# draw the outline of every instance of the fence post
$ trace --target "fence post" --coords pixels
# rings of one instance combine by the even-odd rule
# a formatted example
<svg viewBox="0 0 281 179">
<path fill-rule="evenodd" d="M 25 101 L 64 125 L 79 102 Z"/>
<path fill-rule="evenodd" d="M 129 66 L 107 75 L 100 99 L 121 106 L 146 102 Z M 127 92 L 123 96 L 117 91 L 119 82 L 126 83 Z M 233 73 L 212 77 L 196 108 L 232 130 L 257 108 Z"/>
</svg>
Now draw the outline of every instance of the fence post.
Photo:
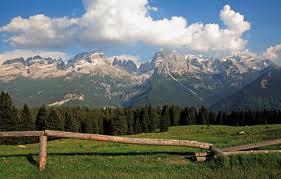
<svg viewBox="0 0 281 179">
<path fill-rule="evenodd" d="M 47 152 L 47 133 L 46 135 L 45 131 L 42 131 L 41 135 L 40 136 L 40 147 L 39 162 L 39 169 L 40 171 L 44 171 L 46 166 Z"/>
</svg>

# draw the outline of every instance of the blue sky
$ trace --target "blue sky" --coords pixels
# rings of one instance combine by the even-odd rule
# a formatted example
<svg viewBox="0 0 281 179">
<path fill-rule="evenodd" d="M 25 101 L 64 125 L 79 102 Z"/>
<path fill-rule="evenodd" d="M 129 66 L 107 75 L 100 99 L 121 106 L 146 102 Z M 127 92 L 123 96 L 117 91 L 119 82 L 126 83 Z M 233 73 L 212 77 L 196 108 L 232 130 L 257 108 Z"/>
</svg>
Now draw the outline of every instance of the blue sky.
<svg viewBox="0 0 281 179">
<path fill-rule="evenodd" d="M 281 18 L 280 6 L 281 8 L 281 1 L 273 0 L 268 1 L 246 0 L 175 0 L 171 1 L 165 0 L 150 0 L 148 9 L 149 16 L 155 21 L 152 23 L 144 23 L 144 25 L 156 26 L 138 35 L 130 34 L 126 36 L 126 25 L 133 22 L 124 22 L 126 19 L 113 18 L 113 21 L 120 20 L 125 27 L 121 31 L 115 26 L 110 29 L 110 35 L 102 33 L 112 27 L 103 25 L 97 26 L 95 22 L 101 23 L 106 20 L 111 19 L 111 17 L 95 16 L 90 16 L 86 19 L 93 17 L 93 21 L 89 21 L 89 27 L 83 26 L 79 19 L 79 25 L 74 22 L 79 28 L 65 27 L 56 29 L 57 24 L 53 23 L 54 27 L 51 30 L 58 34 L 70 31 L 69 37 L 63 37 L 66 41 L 62 44 L 52 41 L 49 36 L 44 38 L 39 35 L 24 31 L 33 31 L 25 27 L 19 31 L 15 30 L 17 27 L 13 26 L 1 31 L 0 53 L 4 54 L 17 49 L 33 51 L 50 51 L 63 52 L 70 56 L 82 51 L 96 50 L 105 52 L 107 56 L 126 54 L 138 56 L 142 59 L 146 59 L 150 60 L 155 52 L 161 48 L 174 48 L 193 53 L 198 53 L 225 54 L 231 51 L 244 50 L 246 49 L 261 55 L 268 47 L 277 45 L 281 43 L 281 24 L 279 21 Z M 11 23 L 12 19 L 18 16 L 22 16 L 19 26 L 23 24 L 24 20 L 30 20 L 30 16 L 42 14 L 52 20 L 59 18 L 66 17 L 75 19 L 80 18 L 94 9 L 95 1 L 87 0 L 83 1 L 79 0 L 2 0 L 0 8 L 0 27 L 4 27 Z M 221 21 L 220 12 L 226 5 L 230 5 L 231 10 L 244 16 L 245 18 L 243 23 L 248 22 L 251 26 L 240 31 L 236 38 L 227 36 L 234 39 L 238 38 L 244 42 L 237 42 L 233 48 L 212 47 L 214 42 L 207 43 L 201 42 L 189 42 L 188 40 L 178 43 L 180 35 L 177 36 L 173 39 L 168 32 L 173 32 L 172 24 L 180 24 L 175 33 L 181 34 L 184 38 L 184 34 L 178 29 L 182 28 L 181 21 L 170 19 L 175 16 L 182 16 L 188 25 L 197 23 L 204 24 L 217 24 L 221 30 L 228 29 L 237 29 L 231 25 L 227 26 L 227 22 Z M 25 34 L 28 40 L 29 39 L 43 43 L 47 41 L 46 45 L 20 41 L 12 41 L 13 36 L 23 38 Z M 121 7 L 116 8 L 118 15 L 123 6 L 130 8 L 130 3 L 123 2 L 119 3 Z M 162 20 L 164 17 L 171 21 L 162 26 L 155 22 Z M 158 39 L 163 38 L 161 41 L 157 39 L 152 40 L 150 38 L 161 32 Z M 132 25 L 132 29 L 135 30 L 141 26 Z M 73 39 L 73 36 L 79 36 L 80 34 L 84 37 Z M 119 36 L 112 36 L 117 29 Z M 145 20 L 136 17 L 142 24 Z M 161 27 L 167 27 L 167 34 L 163 32 L 166 28 L 161 29 Z M 90 36 L 91 30 L 98 33 Z M 141 5 L 131 8 L 139 8 L 143 3 L 139 0 Z M 112 9 L 111 4 L 105 4 L 111 6 L 104 10 Z M 166 42 L 171 41 L 172 46 Z M 79 31 L 82 25 L 84 29 Z M 46 34 L 41 28 L 42 34 Z M 96 38 L 97 35 L 102 37 Z M 219 42 L 217 38 L 215 42 Z M 181 30 L 186 30 L 186 27 Z"/>
</svg>

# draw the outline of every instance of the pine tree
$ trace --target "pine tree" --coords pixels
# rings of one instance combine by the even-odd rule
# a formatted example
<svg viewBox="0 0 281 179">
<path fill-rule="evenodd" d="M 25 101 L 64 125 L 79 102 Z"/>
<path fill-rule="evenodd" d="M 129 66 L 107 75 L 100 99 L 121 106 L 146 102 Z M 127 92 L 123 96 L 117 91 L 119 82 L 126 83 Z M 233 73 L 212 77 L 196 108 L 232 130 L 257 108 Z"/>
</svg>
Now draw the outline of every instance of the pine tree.
<svg viewBox="0 0 281 179">
<path fill-rule="evenodd" d="M 70 111 L 66 111 L 65 114 L 65 125 L 64 127 L 65 131 L 72 132 L 78 132 L 79 130 L 79 124 L 76 118 L 74 118 L 74 116 L 72 112 Z"/>
<path fill-rule="evenodd" d="M 168 131 L 169 123 L 169 119 L 170 121 L 169 116 L 169 108 L 168 106 L 164 106 L 162 110 L 161 118 L 160 123 L 160 132 L 166 132 Z"/>
<path fill-rule="evenodd" d="M 46 121 L 46 129 L 51 130 L 56 130 L 63 131 L 64 129 L 63 121 L 62 120 L 55 109 L 51 109 L 50 114 L 49 112 L 48 119 Z"/>
<path fill-rule="evenodd" d="M 0 115 L 1 131 L 15 131 L 19 129 L 18 124 L 19 126 L 19 119 L 17 110 L 13 105 L 11 97 L 6 93 L 2 92 L 0 96 Z M 1 143 L 18 143 L 18 139 L 16 138 L 2 138 L 1 141 Z"/>
<path fill-rule="evenodd" d="M 149 119 L 150 123 L 149 127 L 149 131 L 152 132 L 156 130 L 159 125 L 158 122 L 159 124 L 159 118 L 155 108 L 154 108 L 150 106 L 148 107 Z"/>
<path fill-rule="evenodd" d="M 176 126 L 178 125 L 180 120 L 181 108 L 178 106 L 173 106 L 175 105 L 171 106 L 169 110 L 170 116 L 170 126 Z"/>
<path fill-rule="evenodd" d="M 149 117 L 148 110 L 146 108 L 142 108 L 141 110 L 140 119 L 141 127 L 143 132 L 145 133 L 149 132 Z"/>
<path fill-rule="evenodd" d="M 128 128 L 128 133 L 129 135 L 134 134 L 134 113 L 130 110 L 126 110 L 126 112 L 125 112 Z"/>
<path fill-rule="evenodd" d="M 209 113 L 208 119 L 209 117 L 209 122 L 207 123 L 208 125 L 212 124 L 216 124 L 216 113 L 211 111 Z"/>
<path fill-rule="evenodd" d="M 104 110 L 103 113 L 103 134 L 110 135 L 112 135 L 112 114 L 111 109 L 108 108 Z"/>
<path fill-rule="evenodd" d="M 37 114 L 36 118 L 35 125 L 36 130 L 41 131 L 41 130 L 45 130 L 46 128 L 46 123 L 48 116 L 47 110 L 45 106 L 46 105 L 44 105 L 40 107 Z"/>
<path fill-rule="evenodd" d="M 13 131 L 18 130 L 18 126 L 19 122 L 18 114 L 16 109 L 13 105 L 11 97 L 6 93 L 2 93 L 1 96 L 1 102 L 0 106 L 1 110 L 1 114 L 0 114 L 2 121 L 1 119 L 2 127 L 2 131 Z"/>
<path fill-rule="evenodd" d="M 21 112 L 20 123 L 19 127 L 20 129 L 18 130 L 27 131 L 34 131 L 35 129 L 35 122 L 31 114 L 27 105 L 26 104 L 23 106 L 23 110 Z M 24 143 L 29 143 L 36 142 L 38 139 L 34 137 L 23 137 L 25 138 L 20 138 L 21 142 Z"/>
<path fill-rule="evenodd" d="M 86 133 L 90 134 L 94 133 L 93 128 L 93 121 L 89 119 L 83 119 L 85 120 L 81 122 L 81 131 L 82 133 Z"/>
<path fill-rule="evenodd" d="M 202 106 L 199 111 L 197 121 L 198 124 L 202 125 L 210 123 L 208 121 L 209 113 L 208 115 L 208 110 L 203 106 Z"/>
<path fill-rule="evenodd" d="M 216 118 L 216 125 L 223 125 L 224 121 L 224 115 L 222 111 L 219 111 Z"/>
<path fill-rule="evenodd" d="M 188 107 L 187 107 L 183 109 L 180 114 L 180 119 L 179 124 L 181 125 L 185 125 L 189 124 L 189 120 L 188 117 L 189 111 Z"/>
<path fill-rule="evenodd" d="M 120 110 L 122 109 L 117 109 L 114 115 L 113 120 L 112 127 L 112 131 L 113 135 L 123 135 L 128 133 L 128 127 L 127 123 L 126 118 L 124 115 L 123 111 Z"/>
<path fill-rule="evenodd" d="M 135 110 L 134 113 L 134 132 L 135 134 L 139 134 L 143 132 L 142 129 L 140 121 L 140 114 L 139 110 Z"/>
<path fill-rule="evenodd" d="M 21 111 L 20 124 L 20 129 L 23 131 L 34 131 L 35 129 L 35 125 L 34 120 L 31 114 L 27 105 L 26 104 L 23 106 L 23 110 Z"/>
</svg>

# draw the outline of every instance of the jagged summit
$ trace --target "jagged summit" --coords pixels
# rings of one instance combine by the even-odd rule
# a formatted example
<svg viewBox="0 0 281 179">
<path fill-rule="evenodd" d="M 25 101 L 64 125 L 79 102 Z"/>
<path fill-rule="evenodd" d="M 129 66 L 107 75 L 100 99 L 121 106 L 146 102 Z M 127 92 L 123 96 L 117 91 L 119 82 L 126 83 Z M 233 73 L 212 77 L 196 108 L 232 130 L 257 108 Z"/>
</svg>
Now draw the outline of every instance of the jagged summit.
<svg viewBox="0 0 281 179">
<path fill-rule="evenodd" d="M 2 65 L 5 65 L 18 64 L 26 65 L 26 62 L 24 58 L 20 57 L 21 58 L 17 58 L 9 60 L 4 61 Z"/>
<path fill-rule="evenodd" d="M 76 55 L 68 61 L 67 65 L 65 66 L 69 67 L 72 66 L 76 64 L 87 63 L 93 63 L 95 59 L 96 60 L 100 60 L 98 59 L 103 60 L 107 58 L 103 55 L 105 54 L 103 53 L 92 51 L 89 52 L 86 52 L 80 53 Z"/>
<path fill-rule="evenodd" d="M 20 58 L 5 61 L 0 67 L 0 90 L 11 90 L 18 89 L 13 94 L 20 97 L 23 91 L 28 91 L 31 101 L 42 100 L 42 102 L 49 104 L 63 100 L 65 94 L 83 94 L 85 100 L 82 102 L 89 105 L 98 105 L 105 106 L 110 105 L 117 106 L 122 105 L 131 106 L 152 104 L 156 105 L 167 104 L 194 105 L 210 105 L 215 103 L 224 97 L 229 96 L 240 90 L 248 84 L 256 79 L 267 70 L 274 67 L 274 63 L 268 60 L 259 61 L 249 55 L 241 55 L 218 57 L 206 57 L 199 55 L 187 55 L 175 51 L 163 50 L 155 53 L 151 62 L 148 61 L 141 63 L 132 57 L 118 56 L 107 58 L 104 53 L 90 51 L 78 54 L 69 60 L 66 66 L 62 59 L 43 58 L 39 56 L 30 57 L 26 59 Z M 35 92 L 40 92 L 39 96 L 34 95 Z M 16 81 L 25 80 L 21 84 Z M 25 84 L 29 84 L 27 89 L 25 89 Z M 33 83 L 34 79 L 38 81 Z"/>
</svg>

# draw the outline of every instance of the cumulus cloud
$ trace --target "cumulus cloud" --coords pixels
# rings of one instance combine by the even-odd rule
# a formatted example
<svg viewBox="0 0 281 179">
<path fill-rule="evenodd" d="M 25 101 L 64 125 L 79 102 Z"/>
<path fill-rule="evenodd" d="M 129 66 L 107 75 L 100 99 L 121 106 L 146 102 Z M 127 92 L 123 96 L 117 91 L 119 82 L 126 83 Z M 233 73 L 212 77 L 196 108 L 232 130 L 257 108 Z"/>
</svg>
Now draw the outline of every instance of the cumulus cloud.
<svg viewBox="0 0 281 179">
<path fill-rule="evenodd" d="M 67 46 L 69 43 L 73 43 L 74 38 L 77 34 L 75 28 L 78 24 L 78 20 L 76 19 L 64 17 L 62 18 L 51 18 L 41 14 L 32 16 L 27 19 L 20 17 L 16 17 L 12 19 L 10 23 L 0 29 L 2 32 L 6 32 L 11 35 L 8 40 L 12 45 L 26 47 L 33 47 L 40 48 L 49 47 L 54 48 Z"/>
<path fill-rule="evenodd" d="M 272 46 L 267 49 L 266 50 L 263 55 L 264 57 L 264 58 L 272 60 L 274 60 L 278 59 L 281 51 L 281 44 L 276 44 L 278 45 Z"/>
<path fill-rule="evenodd" d="M 68 57 L 64 52 L 52 51 L 45 51 L 31 50 L 15 49 L 17 50 L 8 51 L 0 53 L 0 64 L 1 64 L 6 60 L 22 57 L 25 58 L 32 57 L 38 55 L 45 58 L 50 57 L 54 59 L 58 59 L 61 58 L 65 60 L 66 59 L 68 59 Z"/>
<path fill-rule="evenodd" d="M 176 16 L 166 19 L 155 20 L 150 14 L 151 11 L 157 11 L 157 7 L 150 7 L 148 0 L 82 0 L 86 11 L 81 17 L 75 18 L 64 17 L 60 18 L 51 18 L 41 14 L 30 17 L 26 19 L 19 17 L 14 18 L 9 24 L 1 27 L 1 31 L 8 34 L 8 42 L 16 46 L 27 47 L 39 47 L 43 48 L 64 47 L 74 45 L 91 46 L 97 44 L 139 43 L 139 42 L 166 48 L 183 48 L 202 52 L 211 51 L 239 51 L 244 49 L 247 41 L 242 38 L 243 34 L 250 29 L 250 23 L 245 20 L 243 15 L 231 9 L 229 5 L 224 6 L 220 13 L 220 18 L 225 25 L 225 29 L 217 24 L 209 24 L 195 23 L 189 24 L 185 18 Z"/>
</svg>

